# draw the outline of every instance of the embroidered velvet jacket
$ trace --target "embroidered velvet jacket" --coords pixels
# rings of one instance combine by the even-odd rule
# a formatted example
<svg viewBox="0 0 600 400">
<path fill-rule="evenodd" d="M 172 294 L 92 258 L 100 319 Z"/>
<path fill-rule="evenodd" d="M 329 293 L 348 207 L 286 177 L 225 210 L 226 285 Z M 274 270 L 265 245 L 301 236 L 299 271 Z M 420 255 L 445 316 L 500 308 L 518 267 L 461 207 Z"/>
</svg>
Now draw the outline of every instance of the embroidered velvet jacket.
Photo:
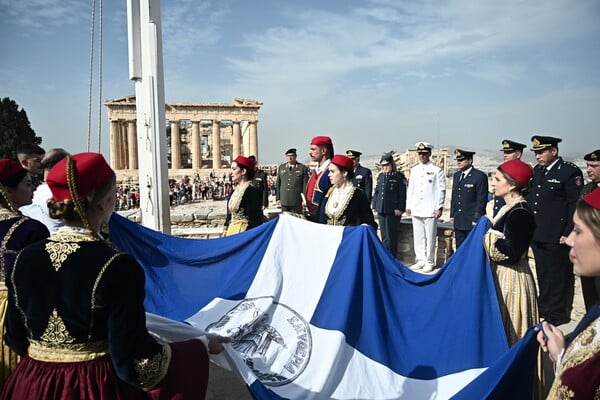
<svg viewBox="0 0 600 400">
<path fill-rule="evenodd" d="M 248 230 L 262 224 L 262 212 L 261 193 L 257 188 L 248 183 L 246 183 L 237 187 L 232 193 L 228 201 L 225 226 L 229 226 L 232 223 L 243 221 L 248 223 Z"/>
<path fill-rule="evenodd" d="M 325 209 L 326 223 L 330 225 L 357 226 L 363 224 L 369 224 L 376 230 L 378 226 L 374 219 L 373 213 L 366 195 L 361 189 L 354 187 L 344 198 L 339 200 L 340 204 L 334 210 L 328 202 L 332 201 L 331 196 L 334 188 L 332 187 L 326 195 L 326 202 Z"/>
<path fill-rule="evenodd" d="M 4 281 L 4 277 L 9 274 L 17 254 L 25 246 L 48 237 L 49 233 L 48 229 L 39 221 L 22 216 L 5 209 L 0 209 L 0 281 Z"/>
<path fill-rule="evenodd" d="M 130 384 L 145 389 L 150 389 L 164 378 L 170 361 L 170 346 L 158 343 L 146 330 L 144 305 L 144 271 L 130 255 L 120 253 L 105 242 L 87 233 L 65 230 L 47 239 L 26 247 L 18 256 L 7 284 L 9 292 L 6 341 L 9 346 L 22 356 L 26 354 L 35 360 L 58 362 L 83 362 L 109 355 L 119 377 Z"/>
<path fill-rule="evenodd" d="M 484 238 L 484 244 L 486 251 L 493 261 L 508 265 L 516 264 L 529 248 L 535 227 L 534 217 L 526 201 L 522 200 L 508 205 L 506 210 L 502 210 L 502 215 L 497 216 L 491 228 L 493 230 L 497 232 L 502 232 L 503 236 L 499 237 L 492 232 L 488 232 Z"/>
</svg>

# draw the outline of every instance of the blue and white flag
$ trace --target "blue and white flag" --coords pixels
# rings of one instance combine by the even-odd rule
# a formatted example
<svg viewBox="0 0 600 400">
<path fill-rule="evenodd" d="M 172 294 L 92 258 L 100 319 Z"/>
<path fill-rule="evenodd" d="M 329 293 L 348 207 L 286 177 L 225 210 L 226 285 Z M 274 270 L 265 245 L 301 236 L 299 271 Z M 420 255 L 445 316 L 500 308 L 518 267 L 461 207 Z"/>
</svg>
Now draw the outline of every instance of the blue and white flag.
<svg viewBox="0 0 600 400">
<path fill-rule="evenodd" d="M 371 226 L 335 227 L 317 224 L 285 215 L 251 230 L 229 237 L 207 240 L 176 238 L 147 229 L 115 214 L 110 226 L 113 243 L 139 260 L 146 273 L 146 309 L 148 313 L 188 324 L 201 331 L 235 338 L 234 342 L 226 346 L 228 368 L 235 370 L 246 383 L 256 399 L 439 399 L 528 398 L 532 391 L 537 345 L 533 330 L 509 351 L 502 323 L 491 270 L 481 243 L 490 221 L 483 219 L 449 261 L 434 275 L 420 274 L 397 262 L 383 246 Z"/>
</svg>

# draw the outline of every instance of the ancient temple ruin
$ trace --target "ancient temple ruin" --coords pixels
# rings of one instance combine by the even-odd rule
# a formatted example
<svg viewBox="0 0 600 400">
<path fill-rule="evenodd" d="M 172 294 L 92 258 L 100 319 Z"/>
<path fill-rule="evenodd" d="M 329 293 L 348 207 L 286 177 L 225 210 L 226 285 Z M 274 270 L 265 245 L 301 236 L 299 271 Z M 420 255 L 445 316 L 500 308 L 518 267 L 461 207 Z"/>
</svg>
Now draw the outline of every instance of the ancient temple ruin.
<svg viewBox="0 0 600 400">
<path fill-rule="evenodd" d="M 229 167 L 232 160 L 239 155 L 254 155 L 258 157 L 258 112 L 263 103 L 255 100 L 235 98 L 231 104 L 209 103 L 166 103 L 166 112 L 165 131 L 168 147 L 168 166 L 170 175 L 190 174 L 202 169 L 215 170 Z M 138 145 L 143 145 L 145 138 L 144 128 L 137 126 L 136 106 L 135 95 L 103 102 L 108 110 L 108 117 L 110 124 L 110 163 L 112 168 L 118 172 L 124 170 L 134 171 L 138 169 Z"/>
</svg>

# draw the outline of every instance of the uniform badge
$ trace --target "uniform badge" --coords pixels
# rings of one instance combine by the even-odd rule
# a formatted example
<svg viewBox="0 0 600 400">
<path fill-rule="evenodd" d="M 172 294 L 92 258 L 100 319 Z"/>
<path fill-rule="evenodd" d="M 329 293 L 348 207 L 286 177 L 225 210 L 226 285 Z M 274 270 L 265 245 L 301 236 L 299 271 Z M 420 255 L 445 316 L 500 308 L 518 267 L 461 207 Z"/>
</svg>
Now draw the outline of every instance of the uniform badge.
<svg viewBox="0 0 600 400">
<path fill-rule="evenodd" d="M 575 182 L 576 186 L 581 186 L 583 184 L 583 180 L 581 176 L 577 176 L 575 179 Z"/>
</svg>

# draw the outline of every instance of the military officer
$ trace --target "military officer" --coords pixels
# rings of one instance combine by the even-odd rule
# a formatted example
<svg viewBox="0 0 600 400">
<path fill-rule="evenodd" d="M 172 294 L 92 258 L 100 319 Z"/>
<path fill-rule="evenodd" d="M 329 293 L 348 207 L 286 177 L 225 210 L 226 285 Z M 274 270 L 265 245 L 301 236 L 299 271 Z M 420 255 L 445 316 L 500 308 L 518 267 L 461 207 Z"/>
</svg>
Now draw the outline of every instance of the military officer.
<svg viewBox="0 0 600 400">
<path fill-rule="evenodd" d="M 477 223 L 480 217 L 485 215 L 488 198 L 488 179 L 485 173 L 473 167 L 473 156 L 475 152 L 458 149 L 455 152 L 455 158 L 459 170 L 454 174 L 453 179 L 450 218 L 450 222 L 454 225 L 456 248 L 458 248 L 466 238 L 472 229 Z"/>
<path fill-rule="evenodd" d="M 584 156 L 584 160 L 586 161 L 586 171 L 590 180 L 582 189 L 581 193 L 581 197 L 600 187 L 600 148 Z"/>
<path fill-rule="evenodd" d="M 521 143 L 506 139 L 501 142 L 502 144 L 503 158 L 504 162 L 511 160 L 520 160 L 523 153 L 523 149 L 527 146 Z M 503 197 L 495 197 L 494 200 L 493 214 L 495 217 L 498 212 L 505 204 Z"/>
<path fill-rule="evenodd" d="M 378 218 L 382 242 L 394 257 L 397 257 L 398 232 L 401 217 L 406 209 L 406 179 L 403 173 L 397 171 L 395 163 L 391 154 L 384 154 L 381 159 L 382 172 L 378 175 L 376 186 L 373 196 L 372 207 Z"/>
<path fill-rule="evenodd" d="M 581 191 L 581 198 L 600 187 L 600 148 L 584 156 L 584 160 L 586 161 L 586 171 L 591 181 L 584 185 Z M 592 306 L 600 301 L 600 277 L 588 277 L 580 276 L 584 301 L 586 309 L 588 312 Z"/>
<path fill-rule="evenodd" d="M 286 151 L 287 162 L 279 165 L 277 173 L 276 190 L 276 203 L 281 206 L 283 211 L 298 213 L 302 213 L 302 194 L 307 185 L 309 177 L 309 168 L 301 163 L 297 162 L 297 153 L 295 148 L 291 148 Z"/>
<path fill-rule="evenodd" d="M 559 156 L 558 144 L 562 139 L 548 136 L 532 136 L 532 142 L 537 164 L 534 168 L 532 187 L 527 199 L 534 216 L 536 226 L 531 247 L 534 253 L 539 291 L 539 315 L 555 326 L 569 322 L 573 298 L 574 284 L 573 266 L 569 259 L 569 248 L 564 242 L 573 229 L 573 216 L 582 186 L 582 172 L 575 164 L 565 161 Z"/>
<path fill-rule="evenodd" d="M 355 177 L 352 180 L 353 185 L 358 188 L 364 191 L 370 204 L 372 200 L 373 183 L 373 179 L 371 170 L 365 167 L 360 164 L 360 157 L 362 154 L 361 152 L 354 150 L 346 150 L 346 156 L 353 160 L 353 165 Z"/>
<path fill-rule="evenodd" d="M 446 191 L 446 182 L 444 172 L 441 168 L 432 163 L 430 159 L 433 146 L 427 142 L 420 142 L 416 144 L 419 163 L 411 168 L 407 194 L 406 209 L 406 215 L 412 217 L 414 248 L 417 262 L 410 267 L 413 271 L 423 268 L 423 272 L 431 272 L 435 265 L 435 256 L 437 225 L 437 220 L 442 214 Z"/>
</svg>

